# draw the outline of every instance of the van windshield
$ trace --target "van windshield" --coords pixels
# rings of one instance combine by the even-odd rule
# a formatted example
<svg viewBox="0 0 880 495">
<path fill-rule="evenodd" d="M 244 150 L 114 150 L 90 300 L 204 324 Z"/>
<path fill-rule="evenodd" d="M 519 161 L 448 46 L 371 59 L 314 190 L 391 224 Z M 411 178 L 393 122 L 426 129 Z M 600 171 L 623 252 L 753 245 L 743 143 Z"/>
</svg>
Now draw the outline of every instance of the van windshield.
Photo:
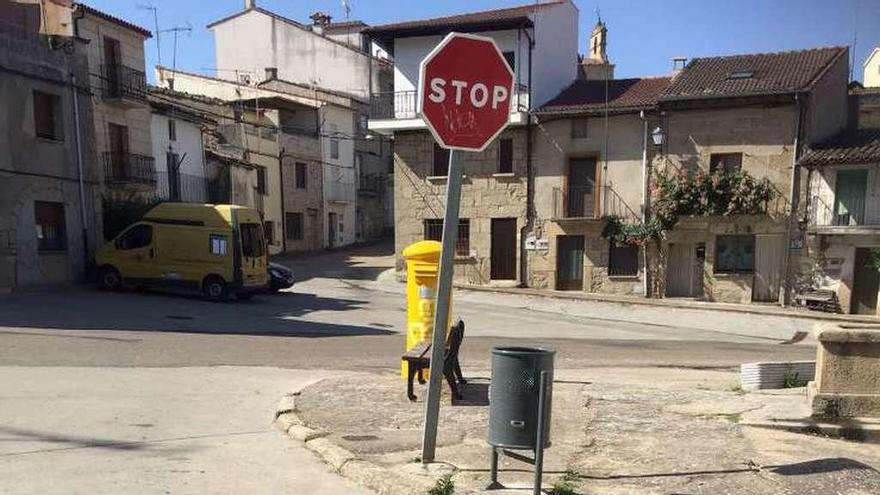
<svg viewBox="0 0 880 495">
<path fill-rule="evenodd" d="M 241 233 L 242 253 L 244 257 L 261 257 L 265 253 L 263 231 L 262 225 L 255 223 L 242 223 L 240 226 Z"/>
</svg>

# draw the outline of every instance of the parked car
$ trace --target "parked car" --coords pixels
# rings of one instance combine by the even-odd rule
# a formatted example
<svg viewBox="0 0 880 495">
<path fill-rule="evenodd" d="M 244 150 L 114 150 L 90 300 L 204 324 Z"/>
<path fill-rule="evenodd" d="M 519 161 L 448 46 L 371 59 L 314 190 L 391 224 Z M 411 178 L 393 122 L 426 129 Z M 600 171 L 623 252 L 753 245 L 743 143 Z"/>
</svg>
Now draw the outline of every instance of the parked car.
<svg viewBox="0 0 880 495">
<path fill-rule="evenodd" d="M 101 288 L 111 290 L 120 289 L 125 286 L 144 287 L 182 287 L 201 291 L 207 299 L 224 301 L 231 293 L 243 300 L 268 288 L 268 258 L 260 213 L 252 208 L 230 205 L 215 205 L 172 203 L 163 203 L 150 210 L 141 221 L 132 225 L 98 251 L 96 257 Z"/>
<path fill-rule="evenodd" d="M 295 280 L 293 271 L 289 267 L 273 262 L 269 262 L 269 273 L 270 279 L 269 288 L 272 293 L 277 292 L 281 290 L 291 288 L 294 284 Z"/>
</svg>

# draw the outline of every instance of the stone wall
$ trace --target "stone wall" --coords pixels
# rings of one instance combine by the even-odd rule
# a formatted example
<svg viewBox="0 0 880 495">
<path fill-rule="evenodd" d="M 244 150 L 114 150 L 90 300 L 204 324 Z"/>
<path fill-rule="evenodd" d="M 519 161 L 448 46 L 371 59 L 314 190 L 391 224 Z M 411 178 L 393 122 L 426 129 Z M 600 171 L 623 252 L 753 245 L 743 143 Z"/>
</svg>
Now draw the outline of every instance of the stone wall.
<svg viewBox="0 0 880 495">
<path fill-rule="evenodd" d="M 496 218 L 516 218 L 518 231 L 525 225 L 526 203 L 526 134 L 523 128 L 512 128 L 505 131 L 499 139 L 513 138 L 513 174 L 498 174 L 498 139 L 482 153 L 465 153 L 463 164 L 464 179 L 462 189 L 460 218 L 470 220 L 470 251 L 468 256 L 459 256 L 456 261 L 456 280 L 479 285 L 490 283 L 491 235 L 491 219 Z M 416 132 L 395 133 L 395 242 L 398 270 L 404 269 L 403 249 L 413 243 L 424 239 L 424 219 L 442 219 L 445 211 L 446 178 L 433 176 L 434 139 L 428 131 Z M 519 249 L 517 249 L 517 267 L 519 262 Z"/>
<path fill-rule="evenodd" d="M 292 239 L 290 230 L 285 225 L 286 251 L 312 251 L 321 249 L 323 236 L 323 167 L 320 157 L 320 144 L 318 138 L 314 136 L 286 134 L 281 134 L 282 146 L 284 150 L 283 167 L 283 188 L 285 221 L 287 213 L 300 213 L 303 217 L 303 232 L 302 239 Z M 306 189 L 296 188 L 296 163 L 305 163 L 307 170 Z"/>
</svg>

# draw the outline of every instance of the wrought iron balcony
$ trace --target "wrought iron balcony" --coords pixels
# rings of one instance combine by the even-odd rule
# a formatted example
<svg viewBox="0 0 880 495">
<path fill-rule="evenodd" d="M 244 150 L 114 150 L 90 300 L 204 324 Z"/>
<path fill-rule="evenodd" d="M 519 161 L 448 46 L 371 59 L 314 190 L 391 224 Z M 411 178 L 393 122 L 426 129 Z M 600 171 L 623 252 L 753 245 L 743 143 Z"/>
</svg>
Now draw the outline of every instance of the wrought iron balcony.
<svg viewBox="0 0 880 495">
<path fill-rule="evenodd" d="M 615 216 L 630 221 L 638 221 L 640 216 L 620 195 L 612 186 L 578 186 L 580 187 L 553 188 L 553 219 L 558 220 L 597 220 L 604 216 Z M 601 197 L 598 195 L 601 189 Z"/>
<path fill-rule="evenodd" d="M 138 184 L 152 187 L 156 186 L 157 176 L 155 166 L 155 161 L 154 157 L 128 153 L 112 151 L 102 153 L 105 182 L 109 185 L 121 185 Z"/>
<path fill-rule="evenodd" d="M 146 101 L 147 97 L 147 90 L 146 77 L 144 72 L 122 65 L 101 65 L 101 75 L 103 83 L 103 97 L 106 99 L 128 99 L 140 101 Z"/>
<path fill-rule="evenodd" d="M 212 195 L 208 191 L 209 181 L 203 176 L 181 173 L 157 172 L 156 196 L 160 199 L 166 201 L 197 203 L 207 203 Z"/>
</svg>

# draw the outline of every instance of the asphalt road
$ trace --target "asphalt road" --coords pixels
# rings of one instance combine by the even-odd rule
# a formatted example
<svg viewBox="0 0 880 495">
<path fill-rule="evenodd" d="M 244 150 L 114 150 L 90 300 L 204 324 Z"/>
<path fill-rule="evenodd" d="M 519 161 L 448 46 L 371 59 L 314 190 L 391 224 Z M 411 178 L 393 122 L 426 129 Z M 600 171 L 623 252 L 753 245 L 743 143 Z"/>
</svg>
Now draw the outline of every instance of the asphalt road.
<svg viewBox="0 0 880 495">
<path fill-rule="evenodd" d="M 116 367 L 265 366 L 299 369 L 369 370 L 397 368 L 404 343 L 405 301 L 401 294 L 379 289 L 373 280 L 394 263 L 387 244 L 290 260 L 300 282 L 290 291 L 245 302 L 213 303 L 191 296 L 149 292 L 105 293 L 89 288 L 49 293 L 29 293 L 0 297 L 0 366 L 112 366 Z M 551 300 L 482 293 L 456 294 L 453 311 L 468 323 L 462 357 L 464 366 L 486 367 L 491 346 L 514 343 L 552 346 L 559 351 L 558 366 L 577 368 L 604 366 L 731 367 L 747 361 L 813 359 L 815 351 L 810 341 L 797 345 L 780 344 L 798 331 L 812 329 L 810 320 L 713 312 Z"/>
</svg>

